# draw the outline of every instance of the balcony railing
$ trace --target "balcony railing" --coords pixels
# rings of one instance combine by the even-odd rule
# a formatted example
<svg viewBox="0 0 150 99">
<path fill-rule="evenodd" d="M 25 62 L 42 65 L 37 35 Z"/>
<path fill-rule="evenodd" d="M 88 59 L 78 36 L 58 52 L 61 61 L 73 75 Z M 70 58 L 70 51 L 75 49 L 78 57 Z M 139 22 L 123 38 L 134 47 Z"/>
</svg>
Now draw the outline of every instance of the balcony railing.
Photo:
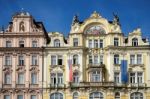
<svg viewBox="0 0 150 99">
<path fill-rule="evenodd" d="M 81 87 L 113 87 L 114 85 L 114 83 L 112 82 L 81 82 L 79 83 L 70 83 L 70 85 L 72 88 Z"/>
<path fill-rule="evenodd" d="M 30 84 L 30 88 L 38 88 L 39 84 Z"/>
<path fill-rule="evenodd" d="M 90 63 L 92 64 L 88 64 L 88 68 L 102 68 L 106 66 L 104 64 L 100 64 Z"/>
<path fill-rule="evenodd" d="M 67 86 L 64 84 L 49 84 L 49 88 L 51 89 L 60 88 L 65 88 Z"/>
<path fill-rule="evenodd" d="M 146 83 L 131 83 L 130 82 L 129 87 L 137 87 L 135 88 L 142 87 L 146 87 Z"/>
<path fill-rule="evenodd" d="M 25 88 L 25 84 L 16 84 L 16 88 Z"/>
<path fill-rule="evenodd" d="M 11 88 L 12 84 L 3 84 L 3 88 Z"/>
<path fill-rule="evenodd" d="M 59 68 L 64 68 L 64 65 L 50 65 L 50 68 L 61 67 Z"/>
</svg>

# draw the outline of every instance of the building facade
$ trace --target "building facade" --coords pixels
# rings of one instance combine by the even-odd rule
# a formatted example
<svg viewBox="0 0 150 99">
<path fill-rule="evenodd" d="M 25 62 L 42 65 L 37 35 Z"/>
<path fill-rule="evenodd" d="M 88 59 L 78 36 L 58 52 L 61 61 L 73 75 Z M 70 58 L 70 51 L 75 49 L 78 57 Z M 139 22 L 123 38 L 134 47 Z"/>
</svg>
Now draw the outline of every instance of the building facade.
<svg viewBox="0 0 150 99">
<path fill-rule="evenodd" d="M 32 16 L 29 13 L 21 11 L 12 16 L 12 22 L 10 22 L 7 28 L 2 30 L 0 33 L 0 99 L 42 99 L 42 82 L 43 76 L 42 78 L 43 61 L 43 50 L 42 46 L 46 45 L 49 39 L 46 31 L 42 23 L 43 22 L 36 22 Z"/>
<path fill-rule="evenodd" d="M 150 99 L 150 47 L 149 42 L 146 38 L 142 38 L 142 34 L 139 28 L 130 33 L 126 36 L 122 33 L 118 15 L 114 15 L 114 20 L 110 21 L 102 17 L 99 13 L 95 12 L 92 13 L 89 18 L 85 19 L 82 23 L 78 18 L 78 16 L 74 16 L 69 35 L 66 37 L 61 33 L 57 32 L 53 32 L 47 33 L 42 22 L 36 22 L 34 18 L 28 13 L 23 11 L 13 15 L 12 22 L 9 23 L 8 28 L 4 29 L 0 32 L 0 99 Z"/>
</svg>

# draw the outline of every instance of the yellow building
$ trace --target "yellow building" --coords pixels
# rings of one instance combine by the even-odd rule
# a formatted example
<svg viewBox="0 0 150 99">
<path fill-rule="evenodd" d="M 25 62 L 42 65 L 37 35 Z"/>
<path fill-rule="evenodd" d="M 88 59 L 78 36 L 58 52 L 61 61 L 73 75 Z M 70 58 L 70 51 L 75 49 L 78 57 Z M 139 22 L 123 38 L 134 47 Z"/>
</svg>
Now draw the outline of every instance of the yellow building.
<svg viewBox="0 0 150 99">
<path fill-rule="evenodd" d="M 118 16 L 114 15 L 114 21 L 109 21 L 96 12 L 93 12 L 90 17 L 83 21 L 84 22 L 79 21 L 77 16 L 74 17 L 73 20 L 68 38 L 65 38 L 62 33 L 54 32 L 48 33 L 51 40 L 49 44 L 45 47 L 44 56 L 44 68 L 43 75 L 44 73 L 43 84 L 43 95 L 44 99 L 150 99 L 150 48 L 148 40 L 141 37 L 141 31 L 139 28 L 130 33 L 127 37 L 122 33 L 120 25 Z M 72 79 L 69 78 L 72 76 Z"/>
</svg>

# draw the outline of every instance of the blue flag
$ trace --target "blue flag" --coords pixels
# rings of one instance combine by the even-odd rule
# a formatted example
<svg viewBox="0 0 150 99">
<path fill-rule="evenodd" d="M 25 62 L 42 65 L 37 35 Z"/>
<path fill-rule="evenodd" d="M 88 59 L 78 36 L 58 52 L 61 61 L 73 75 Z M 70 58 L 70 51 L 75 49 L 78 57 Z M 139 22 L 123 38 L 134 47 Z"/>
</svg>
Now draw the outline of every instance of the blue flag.
<svg viewBox="0 0 150 99">
<path fill-rule="evenodd" d="M 121 79 L 122 83 L 127 83 L 128 82 L 128 78 L 127 67 L 127 60 L 121 60 Z"/>
</svg>

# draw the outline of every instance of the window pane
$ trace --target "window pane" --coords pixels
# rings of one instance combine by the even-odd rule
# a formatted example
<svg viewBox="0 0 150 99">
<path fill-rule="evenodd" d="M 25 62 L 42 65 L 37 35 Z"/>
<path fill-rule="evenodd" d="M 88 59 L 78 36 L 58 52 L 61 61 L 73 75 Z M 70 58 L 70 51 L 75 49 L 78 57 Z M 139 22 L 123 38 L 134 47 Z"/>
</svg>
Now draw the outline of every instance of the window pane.
<svg viewBox="0 0 150 99">
<path fill-rule="evenodd" d="M 51 65 L 56 65 L 56 56 L 51 56 Z"/>
<path fill-rule="evenodd" d="M 4 95 L 4 99 L 10 99 L 10 95 Z"/>
<path fill-rule="evenodd" d="M 17 99 L 23 99 L 23 95 L 19 95 L 18 94 Z"/>
<path fill-rule="evenodd" d="M 18 84 L 24 84 L 24 74 L 23 73 L 19 73 L 18 76 Z"/>
</svg>

